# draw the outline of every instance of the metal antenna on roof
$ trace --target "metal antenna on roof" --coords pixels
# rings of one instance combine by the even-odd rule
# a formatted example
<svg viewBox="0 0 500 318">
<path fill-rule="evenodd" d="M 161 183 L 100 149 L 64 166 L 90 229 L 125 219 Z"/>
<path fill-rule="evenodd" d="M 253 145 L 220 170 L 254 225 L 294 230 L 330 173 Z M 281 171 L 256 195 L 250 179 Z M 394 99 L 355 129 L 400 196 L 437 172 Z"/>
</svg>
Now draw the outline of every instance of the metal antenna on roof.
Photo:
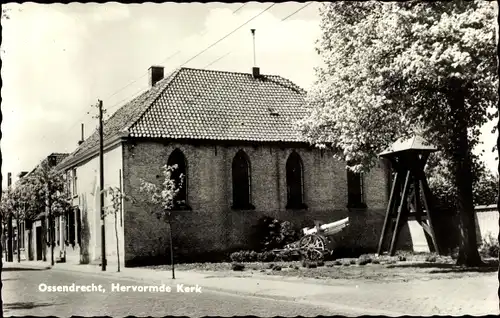
<svg viewBox="0 0 500 318">
<path fill-rule="evenodd" d="M 254 63 L 254 67 L 258 66 L 256 64 L 256 60 L 255 45 L 255 29 L 251 29 L 251 31 L 253 38 L 253 51 Z"/>
</svg>

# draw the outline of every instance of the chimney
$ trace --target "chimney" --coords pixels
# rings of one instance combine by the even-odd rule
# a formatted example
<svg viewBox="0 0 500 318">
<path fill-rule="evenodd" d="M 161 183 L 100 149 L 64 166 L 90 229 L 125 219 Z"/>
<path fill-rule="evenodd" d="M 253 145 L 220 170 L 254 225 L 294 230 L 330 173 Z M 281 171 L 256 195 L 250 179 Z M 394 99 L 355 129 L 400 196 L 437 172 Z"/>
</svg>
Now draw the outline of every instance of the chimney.
<svg viewBox="0 0 500 318">
<path fill-rule="evenodd" d="M 84 125 L 82 122 L 81 127 L 81 138 L 79 142 L 78 140 L 78 146 L 80 146 L 84 141 Z"/>
<path fill-rule="evenodd" d="M 18 178 L 22 178 L 27 174 L 29 173 L 27 171 L 23 171 L 18 174 Z"/>
<path fill-rule="evenodd" d="M 252 69 L 252 73 L 254 78 L 258 78 L 260 75 L 260 69 L 257 67 L 256 62 L 255 44 L 255 29 L 251 29 L 251 31 L 253 39 L 253 52 L 254 62 L 254 66 Z"/>
<path fill-rule="evenodd" d="M 56 166 L 56 157 L 55 155 L 51 155 L 48 157 L 48 161 L 49 167 L 53 167 Z"/>
<path fill-rule="evenodd" d="M 158 82 L 164 78 L 164 67 L 160 66 L 151 66 L 149 69 L 149 83 L 150 87 L 152 87 Z"/>
<path fill-rule="evenodd" d="M 260 75 L 260 71 L 259 67 L 253 67 L 252 69 L 252 73 L 254 78 L 258 78 Z"/>
<path fill-rule="evenodd" d="M 8 172 L 7 177 L 7 185 L 10 189 L 12 182 L 12 173 L 10 172 Z"/>
</svg>

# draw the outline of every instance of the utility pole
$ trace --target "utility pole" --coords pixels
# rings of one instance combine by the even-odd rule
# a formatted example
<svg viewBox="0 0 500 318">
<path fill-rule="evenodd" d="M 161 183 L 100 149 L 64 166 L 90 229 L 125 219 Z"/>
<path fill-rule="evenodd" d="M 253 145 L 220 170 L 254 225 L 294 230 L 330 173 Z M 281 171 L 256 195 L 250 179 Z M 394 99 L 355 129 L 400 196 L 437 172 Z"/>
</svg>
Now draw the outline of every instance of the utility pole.
<svg viewBox="0 0 500 318">
<path fill-rule="evenodd" d="M 99 113 L 99 152 L 100 174 L 100 202 L 101 224 L 101 250 L 102 254 L 101 257 L 101 261 L 102 271 L 106 271 L 106 264 L 107 260 L 106 260 L 105 237 L 105 225 L 104 202 L 104 163 L 103 152 L 104 154 L 103 147 L 103 104 L 101 100 L 98 101 Z"/>
</svg>

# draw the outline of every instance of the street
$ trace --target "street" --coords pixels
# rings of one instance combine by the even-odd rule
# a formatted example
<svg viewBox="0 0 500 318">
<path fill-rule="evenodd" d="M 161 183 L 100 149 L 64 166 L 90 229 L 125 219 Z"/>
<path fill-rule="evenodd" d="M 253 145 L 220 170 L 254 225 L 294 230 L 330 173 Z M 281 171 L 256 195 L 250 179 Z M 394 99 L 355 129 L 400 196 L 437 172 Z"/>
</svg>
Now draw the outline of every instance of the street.
<svg viewBox="0 0 500 318">
<path fill-rule="evenodd" d="M 170 292 L 141 291 L 142 286 L 148 286 L 152 284 L 124 278 L 101 277 L 97 274 L 21 268 L 4 268 L 2 275 L 3 286 L 4 316 L 47 316 L 51 315 L 62 317 L 75 315 L 80 316 L 156 316 L 175 315 L 194 316 L 217 315 L 222 316 L 245 315 L 268 316 L 289 316 L 346 315 L 346 313 L 334 312 L 331 309 L 285 301 L 232 295 L 225 293 L 206 291 L 197 292 L 195 286 L 181 286 L 185 289 L 189 288 L 191 292 L 179 292 L 176 286 L 172 284 Z M 77 286 L 90 286 L 90 292 L 83 291 L 49 292 L 49 287 L 62 289 L 73 284 L 73 289 Z M 101 285 L 105 292 L 99 291 L 97 285 Z M 115 288 L 121 290 L 111 292 L 113 283 Z M 38 291 L 41 287 L 45 292 Z"/>
</svg>

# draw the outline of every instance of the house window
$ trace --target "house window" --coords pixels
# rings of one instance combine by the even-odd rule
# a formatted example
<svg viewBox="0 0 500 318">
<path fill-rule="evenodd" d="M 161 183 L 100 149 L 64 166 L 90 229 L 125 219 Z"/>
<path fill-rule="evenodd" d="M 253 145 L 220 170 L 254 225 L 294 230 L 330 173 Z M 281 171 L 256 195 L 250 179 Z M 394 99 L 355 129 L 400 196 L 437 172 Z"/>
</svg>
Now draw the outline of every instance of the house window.
<svg viewBox="0 0 500 318">
<path fill-rule="evenodd" d="M 177 165 L 177 168 L 172 172 L 171 177 L 173 179 L 176 186 L 179 190 L 174 200 L 174 209 L 178 209 L 186 207 L 187 203 L 187 167 L 185 157 L 180 149 L 175 149 L 169 157 L 167 164 L 168 166 L 172 166 Z"/>
<path fill-rule="evenodd" d="M 244 151 L 240 150 L 235 156 L 232 163 L 232 178 L 233 200 L 233 204 L 232 208 L 237 209 L 251 209 L 255 208 L 251 204 L 251 182 L 250 163 L 248 157 Z"/>
<path fill-rule="evenodd" d="M 364 187 L 363 180 L 364 178 L 363 173 L 354 172 L 347 168 L 347 176 L 348 198 L 348 207 L 357 208 L 362 208 L 366 207 L 364 200 L 364 193 L 363 189 Z"/>
<path fill-rule="evenodd" d="M 290 155 L 287 161 L 286 166 L 286 173 L 287 195 L 287 209 L 302 209 L 306 207 L 303 201 L 303 166 L 302 161 L 298 153 L 294 151 Z"/>
<path fill-rule="evenodd" d="M 72 184 L 73 192 L 73 196 L 76 196 L 77 194 L 77 172 L 76 168 L 74 169 L 73 170 L 73 186 Z"/>
</svg>

